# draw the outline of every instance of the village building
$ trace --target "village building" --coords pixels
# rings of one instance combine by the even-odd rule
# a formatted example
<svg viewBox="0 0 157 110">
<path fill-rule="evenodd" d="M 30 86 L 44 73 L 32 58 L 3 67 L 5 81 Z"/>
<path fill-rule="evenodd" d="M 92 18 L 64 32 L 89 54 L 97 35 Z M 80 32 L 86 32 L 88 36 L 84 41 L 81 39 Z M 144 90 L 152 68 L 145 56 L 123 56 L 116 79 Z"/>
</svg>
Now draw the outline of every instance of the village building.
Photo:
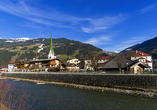
<svg viewBox="0 0 157 110">
<path fill-rule="evenodd" d="M 79 64 L 80 63 L 79 59 L 73 58 L 75 59 L 67 60 L 67 63 L 75 64 Z"/>
<path fill-rule="evenodd" d="M 0 66 L 0 73 L 3 72 L 8 72 L 8 67 L 6 66 Z"/>
<path fill-rule="evenodd" d="M 57 58 L 53 58 L 55 59 L 37 59 L 29 61 L 30 64 L 29 69 L 32 69 L 34 71 L 61 71 L 65 70 L 65 66 L 63 61 Z"/>
<path fill-rule="evenodd" d="M 105 63 L 109 61 L 110 57 L 111 56 L 104 56 L 100 57 L 96 57 L 96 63 L 99 64 Z"/>
<path fill-rule="evenodd" d="M 74 59 L 68 60 L 67 61 L 66 65 L 67 67 L 66 68 L 68 72 L 78 72 L 80 69 L 80 63 L 81 61 L 79 59 L 75 58 Z"/>
<path fill-rule="evenodd" d="M 13 71 L 17 72 L 22 71 L 23 72 L 30 71 L 29 68 L 29 61 L 25 60 L 19 60 L 14 66 L 14 67 Z"/>
<path fill-rule="evenodd" d="M 8 72 L 13 72 L 15 63 L 12 59 L 8 64 Z"/>
<path fill-rule="evenodd" d="M 136 51 L 136 53 L 135 54 L 131 56 L 131 59 L 132 61 L 139 61 L 139 62 L 143 62 L 145 64 L 151 67 L 149 69 L 153 69 L 153 64 L 152 63 L 153 61 L 152 61 L 152 56 L 146 53 L 140 51 Z M 148 69 L 148 68 L 147 69 Z"/>
<path fill-rule="evenodd" d="M 78 64 L 72 63 L 74 64 L 70 63 L 67 63 L 66 66 L 66 71 L 69 72 L 79 72 L 80 69 Z"/>
<path fill-rule="evenodd" d="M 112 60 L 104 65 L 103 65 L 99 67 L 98 68 L 102 71 L 106 72 L 107 73 L 123 73 L 121 74 L 126 73 L 132 73 L 134 74 L 139 73 L 143 73 L 145 69 L 146 68 L 150 68 L 149 66 L 142 62 L 133 61 L 126 58 L 122 56 L 118 56 L 116 57 Z"/>
<path fill-rule="evenodd" d="M 94 71 L 94 68 L 90 65 L 92 65 L 92 61 L 90 60 L 84 60 L 85 64 L 84 62 L 84 69 L 87 73 L 89 71 Z"/>
</svg>

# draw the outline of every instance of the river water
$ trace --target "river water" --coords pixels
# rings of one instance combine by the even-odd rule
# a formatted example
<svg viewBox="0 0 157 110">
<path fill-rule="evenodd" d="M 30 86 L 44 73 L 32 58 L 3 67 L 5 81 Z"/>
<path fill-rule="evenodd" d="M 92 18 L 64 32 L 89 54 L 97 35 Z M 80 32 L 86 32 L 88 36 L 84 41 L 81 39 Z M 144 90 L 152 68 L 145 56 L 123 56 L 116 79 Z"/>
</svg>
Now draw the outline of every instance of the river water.
<svg viewBox="0 0 157 110">
<path fill-rule="evenodd" d="M 28 91 L 29 98 L 28 99 L 28 106 L 31 105 L 31 106 L 30 110 L 156 110 L 157 108 L 157 99 L 145 98 L 137 96 L 131 96 L 119 94 L 102 92 L 86 90 L 84 90 L 73 88 L 57 86 L 44 84 L 45 85 L 38 85 L 34 83 L 22 81 L 17 81 L 8 79 L 8 83 L 15 85 L 18 88 L 24 87 L 25 91 Z"/>
</svg>

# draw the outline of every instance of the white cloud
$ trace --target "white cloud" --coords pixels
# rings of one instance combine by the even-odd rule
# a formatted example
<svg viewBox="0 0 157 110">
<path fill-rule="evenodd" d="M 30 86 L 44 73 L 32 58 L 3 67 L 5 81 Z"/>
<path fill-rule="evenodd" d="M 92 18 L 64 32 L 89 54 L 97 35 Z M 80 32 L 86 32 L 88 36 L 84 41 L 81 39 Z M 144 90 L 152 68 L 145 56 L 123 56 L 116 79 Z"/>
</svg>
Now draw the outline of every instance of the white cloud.
<svg viewBox="0 0 157 110">
<path fill-rule="evenodd" d="M 95 37 L 91 38 L 84 42 L 85 43 L 91 44 L 94 45 L 107 44 L 108 42 L 106 41 L 110 41 L 111 36 L 109 36 L 103 35 L 105 36 Z"/>
<path fill-rule="evenodd" d="M 140 10 L 141 13 L 144 13 L 155 10 L 155 8 L 157 5 L 157 4 L 152 4 L 154 5 L 150 5 Z"/>
<path fill-rule="evenodd" d="M 17 16 L 37 23 L 46 25 L 51 26 L 61 27 L 70 28 L 76 27 L 76 25 L 84 32 L 88 33 L 97 32 L 97 31 L 106 29 L 111 27 L 112 26 L 121 22 L 125 19 L 124 15 L 120 14 L 119 14 L 116 16 L 107 16 L 100 18 L 95 19 L 91 18 L 82 18 L 76 17 L 59 12 L 58 12 L 54 10 L 46 9 L 50 11 L 48 11 L 40 10 L 40 9 L 36 7 L 32 7 L 31 5 L 28 5 L 28 0 L 26 3 L 25 0 L 20 0 L 15 3 L 11 2 L 11 0 L 3 0 L 1 1 L 0 2 L 0 10 Z M 86 27 L 84 23 L 81 22 L 87 22 Z"/>
<path fill-rule="evenodd" d="M 13 3 L 8 0 L 4 1 L 6 2 L 0 1 L 0 10 L 17 16 L 20 17 L 36 22 L 41 24 L 50 25 L 61 26 L 62 24 L 62 28 L 65 24 L 66 26 L 64 27 L 68 27 L 67 24 L 69 23 L 71 25 L 75 23 L 76 22 L 83 20 L 86 20 L 84 19 L 75 17 L 64 14 L 56 11 L 50 10 L 48 11 L 50 12 L 41 11 L 41 10 L 34 7 L 28 6 L 24 1 L 20 1 L 16 3 Z"/>
<path fill-rule="evenodd" d="M 109 27 L 96 27 L 88 28 L 82 27 L 82 30 L 87 33 L 90 33 L 98 31 L 103 29 L 107 29 Z"/>
<path fill-rule="evenodd" d="M 132 37 L 129 39 L 122 42 L 120 43 L 125 44 L 133 45 L 133 44 L 141 42 L 151 37 L 149 36 L 138 36 L 136 37 Z"/>
<path fill-rule="evenodd" d="M 88 19 L 90 22 L 90 26 L 88 27 L 82 27 L 82 30 L 87 33 L 91 33 L 97 31 L 109 28 L 112 26 L 121 22 L 125 19 L 124 15 L 120 14 L 119 15 L 110 17 L 108 16 L 109 17 L 105 17 L 97 19 Z"/>
</svg>

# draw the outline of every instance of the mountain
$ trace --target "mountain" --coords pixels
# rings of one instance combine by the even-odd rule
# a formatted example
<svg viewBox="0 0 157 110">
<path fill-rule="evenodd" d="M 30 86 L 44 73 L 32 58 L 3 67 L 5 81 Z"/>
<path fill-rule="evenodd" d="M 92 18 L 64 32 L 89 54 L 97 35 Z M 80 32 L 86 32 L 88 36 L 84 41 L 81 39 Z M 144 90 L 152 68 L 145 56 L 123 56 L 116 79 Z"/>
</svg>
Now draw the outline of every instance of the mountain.
<svg viewBox="0 0 157 110">
<path fill-rule="evenodd" d="M 28 60 L 35 58 L 35 57 L 40 59 L 47 58 L 49 51 L 50 42 L 50 38 L 44 38 L 30 39 L 26 38 L 16 39 L 2 39 L 1 37 L 0 42 L 0 65 L 4 65 L 6 66 L 11 59 L 17 62 L 19 60 L 27 59 Z M 66 61 L 68 59 L 76 58 L 83 59 L 90 59 L 94 57 L 92 56 L 98 56 L 102 54 L 107 54 L 102 52 L 102 49 L 96 47 L 92 45 L 79 42 L 80 41 L 69 40 L 65 38 L 59 38 L 57 39 L 53 39 L 53 46 L 55 55 L 59 58 Z"/>
<path fill-rule="evenodd" d="M 137 44 L 127 48 L 121 52 L 133 51 L 138 50 L 139 51 L 143 51 L 144 52 L 152 55 L 154 59 L 157 59 L 157 37 L 153 38 L 149 40 L 143 42 L 139 44 Z"/>
</svg>

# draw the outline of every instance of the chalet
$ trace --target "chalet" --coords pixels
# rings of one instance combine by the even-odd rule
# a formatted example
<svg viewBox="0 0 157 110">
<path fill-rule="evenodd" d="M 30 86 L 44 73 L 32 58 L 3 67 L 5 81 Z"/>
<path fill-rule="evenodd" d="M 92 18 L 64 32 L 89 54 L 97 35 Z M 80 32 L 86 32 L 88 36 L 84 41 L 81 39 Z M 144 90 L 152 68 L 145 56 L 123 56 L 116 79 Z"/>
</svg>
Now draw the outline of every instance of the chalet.
<svg viewBox="0 0 157 110">
<path fill-rule="evenodd" d="M 65 63 L 61 60 L 57 58 L 53 58 L 55 59 L 36 59 L 29 61 L 30 67 L 29 65 L 29 69 L 33 69 L 41 71 L 39 70 L 42 69 L 42 72 L 44 68 L 44 71 L 49 71 L 47 70 L 52 71 L 56 71 L 65 70 L 65 66 L 62 64 Z"/>
<path fill-rule="evenodd" d="M 146 53 L 140 51 L 136 51 L 136 53 L 135 54 L 131 56 L 131 60 L 133 61 L 137 61 L 142 62 L 147 65 L 151 67 L 149 68 L 152 69 L 153 68 L 152 63 L 152 56 Z"/>
<path fill-rule="evenodd" d="M 66 66 L 66 70 L 69 72 L 78 72 L 80 69 L 78 65 L 74 63 L 73 64 L 71 63 L 67 63 Z"/>
<path fill-rule="evenodd" d="M 127 59 L 126 58 L 121 56 L 118 56 L 116 57 L 112 60 L 104 65 L 103 65 L 98 68 L 102 71 L 105 71 L 107 73 L 135 73 L 133 74 L 138 73 L 143 73 L 145 68 L 149 68 L 150 67 L 142 62 L 137 62 Z"/>
</svg>

